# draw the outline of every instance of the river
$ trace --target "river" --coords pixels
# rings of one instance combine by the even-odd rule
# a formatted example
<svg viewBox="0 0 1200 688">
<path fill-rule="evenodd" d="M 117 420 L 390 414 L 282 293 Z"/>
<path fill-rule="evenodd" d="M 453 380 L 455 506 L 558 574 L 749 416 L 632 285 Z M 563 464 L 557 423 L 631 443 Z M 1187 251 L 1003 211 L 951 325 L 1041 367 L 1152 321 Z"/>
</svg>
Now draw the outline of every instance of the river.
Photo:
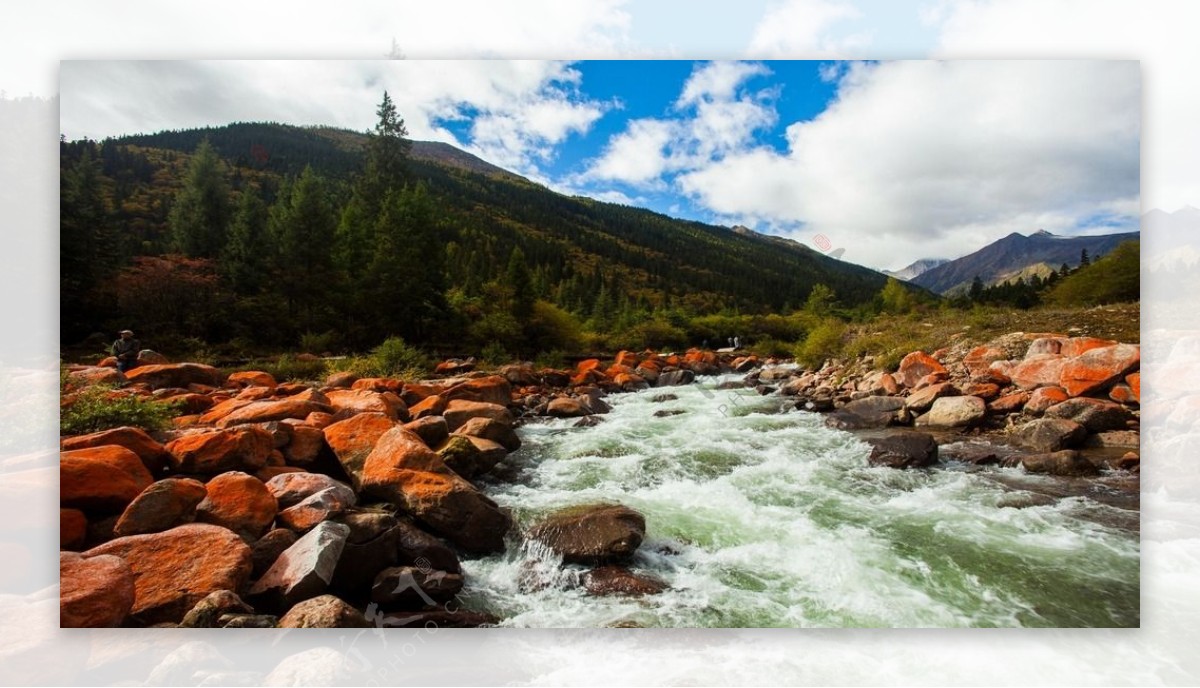
<svg viewBox="0 0 1200 688">
<path fill-rule="evenodd" d="M 576 584 L 584 567 L 561 567 L 554 556 L 535 544 L 512 542 L 505 553 L 464 562 L 467 586 L 461 598 L 468 607 L 497 614 L 508 627 L 666 626 L 671 627 L 1136 627 L 1139 623 L 1139 541 L 1136 509 L 1095 500 L 1084 489 L 1050 500 L 1036 490 L 1037 482 L 1061 480 L 1021 475 L 1021 468 L 972 469 L 951 462 L 933 469 L 906 471 L 867 466 L 868 446 L 852 434 L 824 427 L 821 415 L 785 408 L 786 399 L 745 390 L 717 390 L 718 383 L 739 378 L 729 375 L 686 386 L 610 396 L 612 411 L 595 427 L 573 428 L 574 419 L 529 423 L 519 430 L 524 446 L 508 458 L 509 474 L 483 487 L 524 528 L 551 509 L 593 502 L 618 502 L 646 516 L 647 535 L 630 567 L 669 582 L 668 592 L 637 598 L 589 596 Z M 678 400 L 654 401 L 662 394 L 675 394 Z M 674 410 L 682 414 L 656 417 L 655 412 Z"/>
</svg>

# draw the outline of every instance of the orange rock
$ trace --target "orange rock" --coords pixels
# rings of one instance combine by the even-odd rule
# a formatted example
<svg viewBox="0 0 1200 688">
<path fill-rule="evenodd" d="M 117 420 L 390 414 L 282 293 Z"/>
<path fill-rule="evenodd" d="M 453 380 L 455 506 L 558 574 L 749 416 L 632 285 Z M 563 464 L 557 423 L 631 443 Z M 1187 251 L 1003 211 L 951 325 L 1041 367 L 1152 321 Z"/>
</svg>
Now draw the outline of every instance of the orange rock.
<svg viewBox="0 0 1200 688">
<path fill-rule="evenodd" d="M 1094 348 L 1071 360 L 1062 368 L 1060 385 L 1072 396 L 1079 396 L 1102 390 L 1136 370 L 1140 364 L 1140 346 L 1125 343 Z"/>
<path fill-rule="evenodd" d="M 359 377 L 354 373 L 347 371 L 338 371 L 330 374 L 326 379 L 324 385 L 327 388 L 348 388 L 358 381 Z"/>
<path fill-rule="evenodd" d="M 125 376 L 131 382 L 148 384 L 151 388 L 174 387 L 186 388 L 192 384 L 196 384 L 215 387 L 223 381 L 220 372 L 214 367 L 202 364 L 192 363 L 178 363 L 140 366 L 127 371 Z"/>
<path fill-rule="evenodd" d="M 1138 403 L 1130 386 L 1124 383 L 1117 383 L 1109 390 L 1109 398 L 1119 403 L 1126 404 Z"/>
<path fill-rule="evenodd" d="M 946 373 L 945 368 L 934 358 L 920 351 L 916 351 L 909 354 L 902 359 L 897 374 L 900 382 L 907 387 L 914 387 L 923 378 L 932 373 Z"/>
<path fill-rule="evenodd" d="M 1003 396 L 991 401 L 988 405 L 988 410 L 994 413 L 1014 413 L 1020 411 L 1030 399 L 1030 393 L 1022 391 Z"/>
<path fill-rule="evenodd" d="M 68 372 L 68 380 L 73 386 L 107 385 L 119 385 L 125 383 L 128 379 L 116 368 L 98 367 L 86 367 Z"/>
<path fill-rule="evenodd" d="M 312 412 L 304 420 L 304 424 L 320 429 L 322 429 L 334 422 L 333 414 L 325 412 Z"/>
<path fill-rule="evenodd" d="M 129 614 L 135 602 L 135 582 L 131 567 L 121 558 L 109 555 L 86 557 L 70 552 L 60 552 L 60 628 L 99 628 L 120 626 Z"/>
<path fill-rule="evenodd" d="M 372 391 L 377 392 L 391 392 L 399 394 L 403 391 L 405 384 L 400 380 L 391 378 L 375 377 L 358 379 L 350 385 L 351 389 Z"/>
<path fill-rule="evenodd" d="M 440 416 L 445 410 L 448 401 L 439 395 L 433 395 L 423 399 L 423 400 L 409 408 L 409 414 L 412 419 L 419 419 L 432 416 Z"/>
<path fill-rule="evenodd" d="M 457 400 L 464 400 L 489 403 L 506 406 L 512 401 L 511 385 L 504 377 L 495 375 L 484 377 L 474 378 L 455 385 L 443 392 L 441 396 L 448 401 Z"/>
<path fill-rule="evenodd" d="M 444 391 L 443 387 L 438 386 L 414 383 L 407 383 L 403 387 L 399 394 L 402 400 L 410 407 L 431 396 L 439 394 Z"/>
<path fill-rule="evenodd" d="M 1069 358 L 1077 357 L 1091 350 L 1103 347 L 1108 347 L 1118 344 L 1118 342 L 1111 340 L 1088 337 L 1075 337 L 1073 338 L 1064 339 L 1060 351 L 1061 354 Z"/>
<path fill-rule="evenodd" d="M 304 419 L 311 413 L 315 411 L 331 412 L 331 407 L 326 404 L 299 398 L 291 397 L 279 400 L 261 401 L 254 401 L 233 411 L 216 422 L 219 427 L 225 428 L 240 424 L 266 422 L 288 418 Z"/>
<path fill-rule="evenodd" d="M 236 395 L 235 399 L 248 400 L 252 401 L 257 400 L 266 399 L 274 396 L 275 388 L 263 386 L 247 386 L 240 393 Z"/>
<path fill-rule="evenodd" d="M 1049 385 L 1058 385 L 1068 359 L 1056 354 L 1038 354 L 1017 363 L 1008 373 L 1014 384 L 1023 389 L 1029 390 Z"/>
<path fill-rule="evenodd" d="M 967 386 L 964 390 L 964 394 L 973 396 L 977 396 L 986 400 L 995 399 L 999 394 L 1000 386 L 994 383 L 974 383 Z"/>
<path fill-rule="evenodd" d="M 117 445 L 133 451 L 149 471 L 156 473 L 164 467 L 168 456 L 162 444 L 156 441 L 140 428 L 124 426 L 90 434 L 62 439 L 60 446 L 65 451 L 108 445 Z"/>
<path fill-rule="evenodd" d="M 627 391 L 634 391 L 646 387 L 647 383 L 643 378 L 636 374 L 630 373 L 622 373 L 614 376 L 614 382 Z"/>
<path fill-rule="evenodd" d="M 63 506 L 106 512 L 120 511 L 126 507 L 139 493 L 154 481 L 136 453 L 126 448 L 114 444 L 62 452 L 60 462 L 60 500 Z"/>
<path fill-rule="evenodd" d="M 179 394 L 171 395 L 163 398 L 164 401 L 176 404 L 179 410 L 187 414 L 200 414 L 210 409 L 216 403 L 210 396 L 188 392 Z"/>
<path fill-rule="evenodd" d="M 194 479 L 168 478 L 154 483 L 141 492 L 124 511 L 112 529 L 115 536 L 125 536 L 159 532 L 194 521 L 196 507 L 207 495 L 204 484 Z"/>
<path fill-rule="evenodd" d="M 327 392 L 327 396 L 334 413 L 354 414 L 361 413 L 382 413 L 393 419 L 397 419 L 402 409 L 407 417 L 408 411 L 401 399 L 390 393 L 384 394 L 374 391 L 363 389 L 334 389 Z"/>
<path fill-rule="evenodd" d="M 198 521 L 221 526 L 237 533 L 250 542 L 256 540 L 272 523 L 278 510 L 276 499 L 259 479 L 242 472 L 233 471 L 216 476 L 206 484 L 207 496 L 196 508 L 196 516 Z"/>
<path fill-rule="evenodd" d="M 577 374 L 587 373 L 587 372 L 598 369 L 601 363 L 599 359 L 591 358 L 593 359 L 587 359 L 582 361 L 577 364 L 576 369 Z"/>
<path fill-rule="evenodd" d="M 235 398 L 231 398 L 219 402 L 215 404 L 201 416 L 201 422 L 208 424 L 214 423 L 236 410 L 245 407 L 254 401 L 253 399 Z"/>
<path fill-rule="evenodd" d="M 619 352 L 615 358 L 615 365 L 632 368 L 636 367 L 638 363 L 638 359 L 637 355 L 631 352 L 623 350 Z"/>
<path fill-rule="evenodd" d="M 491 418 L 511 425 L 513 421 L 512 415 L 505 406 L 490 403 L 462 400 L 452 400 L 447 405 L 443 414 L 446 420 L 449 430 L 453 432 L 469 419 L 477 417 Z"/>
<path fill-rule="evenodd" d="M 317 458 L 325 445 L 324 434 L 320 428 L 305 424 L 293 426 L 291 439 L 283 449 L 283 454 L 287 464 L 291 465 L 306 466 L 311 465 Z"/>
<path fill-rule="evenodd" d="M 1048 408 L 1068 399 L 1068 395 L 1062 388 L 1055 386 L 1048 386 L 1039 388 L 1034 390 L 1024 408 L 1025 413 L 1036 415 L 1042 415 Z"/>
<path fill-rule="evenodd" d="M 272 435 L 262 428 L 249 427 L 201 432 L 185 435 L 167 444 L 166 449 L 170 454 L 172 467 L 178 472 L 215 474 L 238 469 L 256 470 L 266 465 L 267 459 L 274 447 Z"/>
<path fill-rule="evenodd" d="M 1135 401 L 1140 402 L 1140 372 L 1136 372 L 1126 376 L 1125 380 L 1131 389 Z"/>
<path fill-rule="evenodd" d="M 963 359 L 963 363 L 968 369 L 971 375 L 979 375 L 987 372 L 989 367 L 993 362 L 1007 358 L 1003 351 L 994 347 L 984 346 L 980 346 L 971 350 Z"/>
<path fill-rule="evenodd" d="M 332 424 L 324 428 L 323 434 L 326 441 L 356 487 L 360 485 L 363 465 L 380 437 L 397 425 L 395 421 L 382 414 L 364 413 Z"/>
<path fill-rule="evenodd" d="M 208 594 L 220 590 L 240 591 L 247 582 L 252 568 L 252 550 L 234 533 L 224 528 L 207 524 L 188 524 L 159 533 L 121 537 L 87 551 L 82 556 L 115 555 L 125 560 L 133 571 L 135 585 L 135 596 L 131 613 L 145 623 L 179 622 L 186 613 Z"/>
<path fill-rule="evenodd" d="M 116 368 L 118 364 L 117 358 L 112 356 L 108 356 L 101 360 L 97 365 L 97 366 L 101 367 Z"/>
<path fill-rule="evenodd" d="M 75 550 L 82 546 L 86 538 L 88 525 L 86 517 L 83 512 L 77 509 L 60 508 L 60 550 Z"/>
<path fill-rule="evenodd" d="M 248 387 L 253 386 L 273 388 L 278 384 L 273 376 L 268 373 L 260 371 L 239 371 L 230 374 L 226 381 L 226 386 L 235 387 Z"/>
</svg>

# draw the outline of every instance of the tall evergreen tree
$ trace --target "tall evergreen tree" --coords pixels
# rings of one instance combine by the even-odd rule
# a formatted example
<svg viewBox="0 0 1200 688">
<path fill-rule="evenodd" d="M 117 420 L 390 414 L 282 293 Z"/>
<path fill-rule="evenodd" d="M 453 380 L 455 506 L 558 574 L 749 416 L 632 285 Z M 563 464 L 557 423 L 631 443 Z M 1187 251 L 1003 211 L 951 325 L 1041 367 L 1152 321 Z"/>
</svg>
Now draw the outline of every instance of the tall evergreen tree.
<svg viewBox="0 0 1200 688">
<path fill-rule="evenodd" d="M 535 297 L 531 275 L 525 260 L 525 256 L 520 248 L 516 247 L 511 251 L 506 271 L 506 280 L 513 293 L 513 316 L 522 324 L 526 323 L 532 314 Z"/>
<path fill-rule="evenodd" d="M 1079 268 L 1087 267 L 1091 263 L 1089 254 L 1086 248 L 1083 248 L 1081 251 L 1080 263 Z"/>
<path fill-rule="evenodd" d="M 968 292 L 969 298 L 973 301 L 980 301 L 984 293 L 984 284 L 980 276 L 976 275 L 972 282 Z"/>
<path fill-rule="evenodd" d="M 236 294 L 244 296 L 258 293 L 268 278 L 268 272 L 273 261 L 275 246 L 267 230 L 268 216 L 267 207 L 253 188 L 246 187 L 242 192 L 229 232 L 229 236 L 220 261 L 221 274 Z"/>
<path fill-rule="evenodd" d="M 176 196 L 168 218 L 175 249 L 190 257 L 217 258 L 224 247 L 231 214 L 230 194 L 225 167 L 211 145 L 206 138 L 199 145 L 193 155 L 182 187 Z"/>
<path fill-rule="evenodd" d="M 302 331 L 322 331 L 320 311 L 329 291 L 334 285 L 334 274 L 330 250 L 336 226 L 336 219 L 323 180 L 307 166 L 297 181 L 277 201 L 271 212 L 271 229 L 278 246 L 278 266 L 276 284 L 288 304 L 290 320 Z"/>
<path fill-rule="evenodd" d="M 114 274 L 118 266 L 120 251 L 113 227 L 110 208 L 104 193 L 100 161 L 94 156 L 90 145 L 85 147 L 79 160 L 62 174 L 60 184 L 61 219 L 60 232 L 61 311 L 63 327 L 74 335 L 83 335 L 91 324 L 88 315 L 91 305 L 101 297 L 98 292 L 104 280 Z"/>
</svg>

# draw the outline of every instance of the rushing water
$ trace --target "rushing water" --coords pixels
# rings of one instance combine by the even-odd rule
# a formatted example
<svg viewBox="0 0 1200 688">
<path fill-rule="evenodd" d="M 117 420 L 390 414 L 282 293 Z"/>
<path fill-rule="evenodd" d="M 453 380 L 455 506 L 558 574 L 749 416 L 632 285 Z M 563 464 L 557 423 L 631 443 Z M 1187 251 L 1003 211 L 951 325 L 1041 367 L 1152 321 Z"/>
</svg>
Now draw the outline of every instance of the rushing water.
<svg viewBox="0 0 1200 688">
<path fill-rule="evenodd" d="M 825 428 L 819 415 L 793 410 L 781 412 L 782 399 L 745 390 L 714 390 L 721 377 L 702 384 L 609 397 L 614 410 L 596 427 L 574 428 L 572 419 L 530 424 L 520 430 L 525 446 L 508 458 L 515 474 L 486 486 L 489 495 L 512 511 L 521 528 L 559 507 L 600 501 L 624 503 L 646 515 L 647 537 L 630 567 L 671 584 L 665 593 L 638 598 L 588 596 L 576 583 L 585 567 L 562 567 L 543 547 L 513 542 L 504 554 L 465 562 L 467 606 L 496 613 L 508 626 L 595 627 L 618 625 L 701 627 L 1138 626 L 1139 540 L 1128 511 L 1080 496 L 1051 500 L 1024 500 L 1010 478 L 1021 469 L 900 471 L 866 466 L 867 446 L 851 434 Z M 654 402 L 664 392 L 679 396 L 676 401 Z M 679 415 L 655 417 L 663 409 L 685 411 Z"/>
</svg>

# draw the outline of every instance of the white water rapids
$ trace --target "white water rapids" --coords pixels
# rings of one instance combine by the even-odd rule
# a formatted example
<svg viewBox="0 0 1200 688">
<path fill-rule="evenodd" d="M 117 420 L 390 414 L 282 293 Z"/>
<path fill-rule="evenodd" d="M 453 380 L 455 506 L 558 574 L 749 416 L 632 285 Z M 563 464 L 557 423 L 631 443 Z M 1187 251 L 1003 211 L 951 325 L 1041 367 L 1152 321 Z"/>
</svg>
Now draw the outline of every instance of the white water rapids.
<svg viewBox="0 0 1200 688">
<path fill-rule="evenodd" d="M 700 384 L 611 396 L 612 411 L 595 427 L 574 428 L 574 419 L 532 423 L 519 430 L 525 446 L 508 458 L 513 474 L 484 486 L 489 496 L 511 510 L 521 530 L 557 507 L 611 501 L 634 508 L 646 516 L 647 535 L 630 567 L 668 582 L 669 591 L 639 598 L 589 596 L 577 582 L 585 567 L 565 567 L 541 548 L 513 541 L 505 553 L 464 562 L 466 606 L 496 613 L 507 627 L 598 627 L 620 625 L 683 627 L 767 627 L 1138 626 L 1139 542 L 1134 513 L 1078 494 L 1055 500 L 1029 500 L 1012 482 L 1059 479 L 1022 477 L 1020 468 L 969 469 L 953 464 L 909 472 L 867 465 L 868 446 L 853 435 L 824 427 L 822 416 L 792 409 L 780 412 L 788 400 L 750 390 L 715 390 L 725 378 L 705 378 Z M 685 413 L 655 418 L 655 411 L 679 409 Z M 678 400 L 654 402 L 662 394 L 675 394 Z"/>
</svg>

